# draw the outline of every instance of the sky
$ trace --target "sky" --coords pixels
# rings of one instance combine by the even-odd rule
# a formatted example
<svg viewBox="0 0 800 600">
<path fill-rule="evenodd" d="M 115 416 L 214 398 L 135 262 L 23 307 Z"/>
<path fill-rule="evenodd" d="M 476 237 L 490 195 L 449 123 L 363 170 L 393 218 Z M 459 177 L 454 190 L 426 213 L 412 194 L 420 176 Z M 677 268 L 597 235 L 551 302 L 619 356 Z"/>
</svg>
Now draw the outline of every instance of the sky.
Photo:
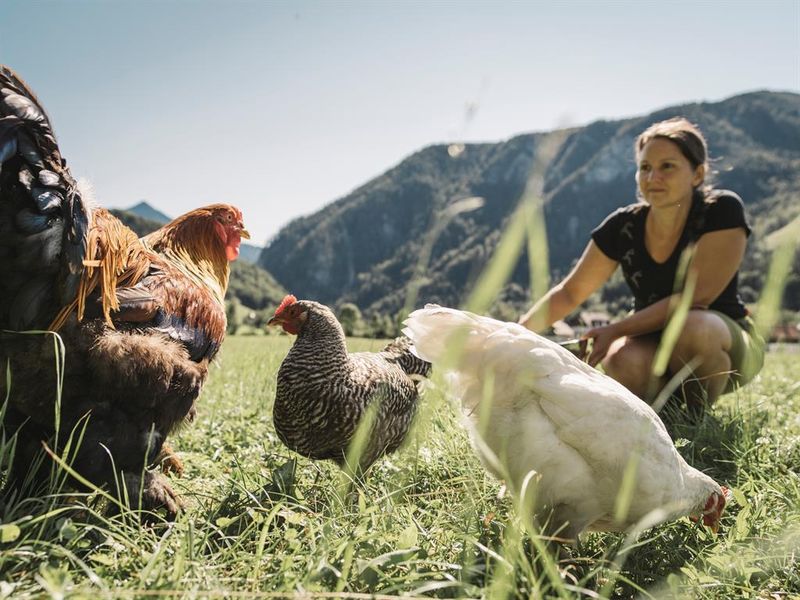
<svg viewBox="0 0 800 600">
<path fill-rule="evenodd" d="M 124 209 L 144 199 L 171 217 L 211 202 L 230 202 L 241 207 L 255 244 L 264 244 L 292 219 L 313 212 L 351 192 L 428 144 L 501 141 L 519 134 L 640 115 L 675 104 L 717 100 L 759 89 L 800 92 L 800 0 L 717 1 L 446 1 L 246 1 L 0 0 L 0 62 L 14 68 L 34 89 L 47 110 L 74 175 L 89 179 L 102 206 Z"/>
</svg>

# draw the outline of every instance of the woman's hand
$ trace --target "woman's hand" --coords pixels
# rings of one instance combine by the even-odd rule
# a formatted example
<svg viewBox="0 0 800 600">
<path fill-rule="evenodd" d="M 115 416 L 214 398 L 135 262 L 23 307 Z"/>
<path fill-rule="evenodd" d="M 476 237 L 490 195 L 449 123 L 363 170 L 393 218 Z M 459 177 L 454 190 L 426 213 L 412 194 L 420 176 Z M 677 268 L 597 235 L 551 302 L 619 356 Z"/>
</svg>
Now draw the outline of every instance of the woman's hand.
<svg viewBox="0 0 800 600">
<path fill-rule="evenodd" d="M 589 365 L 593 367 L 597 365 L 606 355 L 611 345 L 614 341 L 622 336 L 619 332 L 616 323 L 604 326 L 592 328 L 584 333 L 581 337 L 582 340 L 591 340 L 591 351 L 586 360 Z"/>
</svg>

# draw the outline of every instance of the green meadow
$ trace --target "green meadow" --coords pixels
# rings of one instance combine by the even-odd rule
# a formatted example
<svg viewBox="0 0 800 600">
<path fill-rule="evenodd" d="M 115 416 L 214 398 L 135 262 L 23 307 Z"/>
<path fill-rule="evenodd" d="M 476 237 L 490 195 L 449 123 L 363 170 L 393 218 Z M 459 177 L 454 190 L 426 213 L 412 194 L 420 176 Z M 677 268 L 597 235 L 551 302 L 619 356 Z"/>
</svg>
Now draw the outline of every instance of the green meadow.
<svg viewBox="0 0 800 600">
<path fill-rule="evenodd" d="M 437 377 L 424 395 L 416 423 L 402 451 L 378 462 L 362 483 L 354 485 L 332 464 L 311 462 L 290 452 L 277 438 L 271 420 L 276 372 L 293 339 L 286 336 L 233 336 L 227 340 L 200 400 L 197 419 L 172 440 L 187 470 L 172 482 L 187 504 L 175 523 L 157 522 L 143 527 L 130 510 L 112 514 L 102 493 L 77 494 L 55 482 L 50 497 L 6 503 L 0 514 L 0 598 L 293 597 L 359 598 L 368 596 L 601 598 L 787 598 L 800 596 L 800 402 L 796 368 L 800 355 L 788 347 L 771 352 L 757 382 L 724 398 L 698 422 L 676 418 L 670 427 L 679 450 L 690 463 L 734 490 L 717 536 L 686 518 L 647 530 L 636 540 L 620 534 L 585 533 L 578 548 L 555 559 L 524 512 L 498 481 L 487 475 L 472 450 L 457 407 L 444 393 Z M 357 339 L 350 341 L 351 350 L 379 350 L 381 341 Z M 14 444 L 4 438 L 1 456 L 6 459 Z"/>
</svg>

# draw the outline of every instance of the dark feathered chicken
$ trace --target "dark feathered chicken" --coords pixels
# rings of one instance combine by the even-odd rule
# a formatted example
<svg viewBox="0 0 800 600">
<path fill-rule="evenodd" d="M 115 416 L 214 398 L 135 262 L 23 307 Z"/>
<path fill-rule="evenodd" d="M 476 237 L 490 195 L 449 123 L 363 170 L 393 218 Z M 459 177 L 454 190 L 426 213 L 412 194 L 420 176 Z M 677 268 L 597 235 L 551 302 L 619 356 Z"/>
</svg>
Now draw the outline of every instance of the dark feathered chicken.
<svg viewBox="0 0 800 600">
<path fill-rule="evenodd" d="M 45 112 L 30 90 L 10 69 L 0 66 L 0 283 L 0 390 L 0 398 L 9 397 L 3 425 L 8 435 L 18 433 L 16 453 L 6 488 L 18 491 L 24 479 L 45 480 L 48 468 L 34 468 L 44 440 L 61 451 L 74 427 L 86 427 L 72 467 L 91 482 L 113 489 L 118 480 L 134 503 L 141 495 L 144 508 L 164 507 L 173 516 L 180 502 L 162 475 L 145 469 L 160 452 L 166 436 L 194 413 L 194 405 L 207 375 L 207 367 L 223 340 L 226 322 L 223 300 L 229 278 L 229 260 L 235 259 L 244 232 L 239 209 L 221 203 L 190 212 L 141 240 L 108 212 L 86 201 L 61 156 Z M 65 361 L 60 370 L 63 381 L 59 403 L 54 334 L 16 333 L 25 330 L 57 330 L 64 344 Z"/>
<path fill-rule="evenodd" d="M 429 374 L 430 365 L 411 354 L 408 338 L 398 338 L 378 353 L 347 353 L 343 329 L 330 309 L 316 302 L 305 300 L 299 301 L 287 295 L 268 324 L 281 324 L 284 330 L 298 336 L 279 369 L 273 413 L 275 427 L 279 437 L 289 448 L 311 459 L 330 459 L 343 467 L 348 447 L 369 405 L 378 402 L 373 425 L 357 466 L 364 471 L 383 454 L 396 450 L 404 440 L 416 410 L 419 395 L 417 383 Z"/>
</svg>

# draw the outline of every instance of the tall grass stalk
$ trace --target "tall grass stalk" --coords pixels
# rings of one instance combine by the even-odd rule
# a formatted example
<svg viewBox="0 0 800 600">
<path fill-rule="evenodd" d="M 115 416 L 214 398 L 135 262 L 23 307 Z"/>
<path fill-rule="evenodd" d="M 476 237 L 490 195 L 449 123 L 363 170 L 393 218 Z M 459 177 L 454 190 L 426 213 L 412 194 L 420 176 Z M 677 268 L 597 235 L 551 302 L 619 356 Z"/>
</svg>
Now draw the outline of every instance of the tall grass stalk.
<svg viewBox="0 0 800 600">
<path fill-rule="evenodd" d="M 773 253 L 765 283 L 756 310 L 756 324 L 762 335 L 767 336 L 779 318 L 783 294 L 793 266 L 795 255 L 800 245 L 800 237 L 786 237 Z"/>
</svg>

